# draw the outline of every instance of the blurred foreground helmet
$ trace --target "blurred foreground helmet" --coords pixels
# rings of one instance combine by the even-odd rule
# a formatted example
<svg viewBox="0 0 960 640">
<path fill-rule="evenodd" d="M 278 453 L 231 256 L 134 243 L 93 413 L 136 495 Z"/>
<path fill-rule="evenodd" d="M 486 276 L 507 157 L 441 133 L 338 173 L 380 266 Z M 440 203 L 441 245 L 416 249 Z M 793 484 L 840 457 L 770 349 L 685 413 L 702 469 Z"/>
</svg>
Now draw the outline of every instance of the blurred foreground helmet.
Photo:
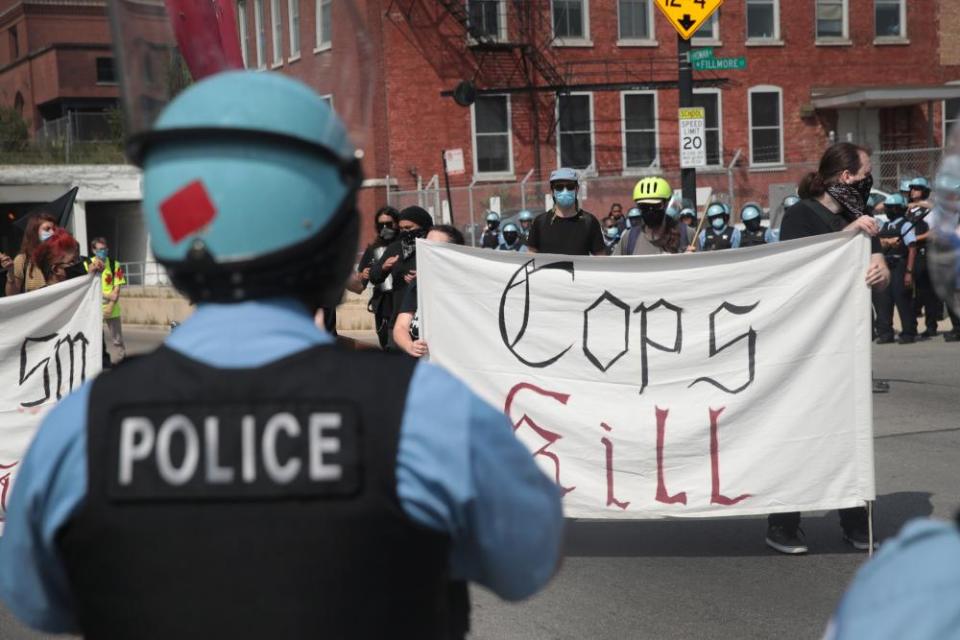
<svg viewBox="0 0 960 640">
<path fill-rule="evenodd" d="M 934 207 L 928 219 L 931 231 L 927 244 L 927 260 L 931 279 L 939 296 L 956 313 L 960 313 L 960 153 L 954 152 L 944 156 L 933 183 Z"/>
<path fill-rule="evenodd" d="M 649 177 L 642 179 L 636 183 L 633 192 L 633 200 L 636 202 L 651 202 L 666 201 L 670 199 L 673 193 L 667 181 L 661 177 Z"/>
<path fill-rule="evenodd" d="M 243 70 L 232 3 L 222 0 L 119 0 L 109 3 L 115 55 L 119 67 L 127 134 L 127 155 L 143 169 L 143 209 L 154 254 L 176 286 L 194 301 L 234 301 L 281 295 L 302 295 L 318 306 L 337 304 L 357 250 L 356 194 L 363 180 L 360 161 L 368 123 L 371 82 L 369 44 L 350 0 L 337 3 L 336 16 L 345 33 L 337 36 L 337 70 L 321 71 L 310 78 L 320 92 L 333 94 L 349 120 L 342 120 L 318 91 L 284 75 Z"/>
</svg>

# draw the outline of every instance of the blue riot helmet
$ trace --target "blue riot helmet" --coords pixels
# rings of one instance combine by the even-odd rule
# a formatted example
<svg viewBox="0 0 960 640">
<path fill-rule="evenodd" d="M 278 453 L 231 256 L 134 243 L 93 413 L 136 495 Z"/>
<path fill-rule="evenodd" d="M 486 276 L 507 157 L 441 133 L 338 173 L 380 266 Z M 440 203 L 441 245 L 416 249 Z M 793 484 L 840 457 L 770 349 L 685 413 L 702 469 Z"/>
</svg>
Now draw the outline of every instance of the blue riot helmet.
<svg viewBox="0 0 960 640">
<path fill-rule="evenodd" d="M 901 180 L 899 186 L 899 192 L 907 197 L 908 197 L 910 189 L 910 185 L 913 179 L 911 178 L 905 178 Z"/>
<path fill-rule="evenodd" d="M 783 199 L 782 208 L 783 206 L 784 211 L 789 208 L 798 203 L 801 199 L 796 195 L 790 195 Z"/>
<path fill-rule="evenodd" d="M 885 201 L 885 198 L 877 192 L 871 192 L 871 193 L 867 200 L 867 206 L 870 210 L 874 208 L 880 203 Z"/>
<path fill-rule="evenodd" d="M 884 201 L 884 210 L 887 214 L 888 218 L 892 221 L 899 217 L 903 216 L 906 212 L 908 204 L 907 200 L 901 193 L 895 193 L 886 197 Z"/>
<path fill-rule="evenodd" d="M 509 246 L 513 246 L 519 241 L 521 233 L 519 228 L 514 222 L 508 222 L 503 226 L 502 231 L 504 242 Z"/>
<path fill-rule="evenodd" d="M 528 229 L 534 218 L 533 212 L 525 209 L 520 211 L 518 218 L 521 226 L 524 230 Z"/>
<path fill-rule="evenodd" d="M 761 228 L 762 210 L 759 204 L 750 202 L 752 203 L 746 203 L 741 209 L 740 215 L 746 229 L 750 231 L 756 231 Z"/>
<path fill-rule="evenodd" d="M 716 202 L 707 206 L 706 215 L 712 227 L 717 230 L 723 229 L 727 224 L 729 220 L 729 208 L 724 203 Z"/>
<path fill-rule="evenodd" d="M 311 82 L 336 96 L 337 108 L 350 116 L 345 122 L 318 92 L 291 77 L 268 72 L 236 71 L 239 45 L 234 28 L 211 29 L 209 25 L 234 24 L 232 17 L 217 14 L 219 3 L 197 3 L 187 0 L 147 3 L 137 0 L 117 0 L 108 4 L 128 137 L 126 147 L 130 160 L 143 168 L 143 212 L 153 252 L 176 286 L 193 301 L 235 301 L 283 295 L 295 295 L 318 307 L 337 304 L 355 258 L 358 237 L 357 192 L 363 182 L 360 161 L 370 119 L 373 73 L 369 43 L 353 3 L 344 0 L 338 24 L 351 32 L 338 53 L 337 68 L 311 75 Z"/>
<path fill-rule="evenodd" d="M 627 228 L 637 227 L 642 225 L 642 214 L 639 208 L 634 207 L 629 209 L 626 216 L 626 224 Z"/>
<path fill-rule="evenodd" d="M 696 222 L 696 211 L 691 207 L 685 207 L 680 211 L 679 219 L 682 223 L 693 226 Z"/>
<path fill-rule="evenodd" d="M 494 211 L 490 211 L 486 214 L 485 218 L 488 228 L 492 230 L 498 228 L 500 223 L 500 215 Z"/>
<path fill-rule="evenodd" d="M 931 186 L 925 177 L 916 177 L 911 180 L 909 184 L 910 198 L 911 201 L 923 200 L 929 197 L 931 192 Z M 920 193 L 919 197 L 913 197 L 913 191 L 919 191 Z"/>
</svg>

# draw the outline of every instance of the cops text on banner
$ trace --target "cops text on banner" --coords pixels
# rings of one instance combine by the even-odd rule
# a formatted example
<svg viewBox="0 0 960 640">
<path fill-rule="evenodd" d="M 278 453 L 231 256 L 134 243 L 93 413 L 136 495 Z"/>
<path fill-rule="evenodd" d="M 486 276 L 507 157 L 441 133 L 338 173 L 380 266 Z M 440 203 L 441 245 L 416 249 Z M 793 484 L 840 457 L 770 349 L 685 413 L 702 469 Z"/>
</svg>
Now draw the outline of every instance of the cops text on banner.
<svg viewBox="0 0 960 640">
<path fill-rule="evenodd" d="M 73 279 L 32 292 L 0 299 L 0 535 L 19 462 L 25 453 L 45 413 L 64 396 L 95 376 L 102 368 L 102 321 L 100 281 L 98 277 L 87 276 Z"/>
<path fill-rule="evenodd" d="M 420 329 L 435 362 L 455 373 L 490 403 L 501 407 L 544 471 L 562 488 L 566 516 L 596 518 L 715 517 L 851 507 L 875 499 L 872 429 L 870 291 L 864 281 L 870 250 L 866 237 L 843 233 L 744 249 L 670 256 L 606 258 L 496 252 L 419 241 L 417 251 Z"/>
</svg>

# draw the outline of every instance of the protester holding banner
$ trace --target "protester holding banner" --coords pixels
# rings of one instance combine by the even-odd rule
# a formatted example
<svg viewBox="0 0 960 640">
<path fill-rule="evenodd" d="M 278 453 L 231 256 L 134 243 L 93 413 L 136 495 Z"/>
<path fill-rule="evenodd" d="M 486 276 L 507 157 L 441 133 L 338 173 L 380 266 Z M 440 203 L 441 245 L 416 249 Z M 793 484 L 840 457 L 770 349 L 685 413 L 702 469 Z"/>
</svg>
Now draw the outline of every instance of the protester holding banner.
<svg viewBox="0 0 960 640">
<path fill-rule="evenodd" d="M 20 250 L 13 262 L 12 269 L 8 274 L 6 285 L 6 295 L 14 295 L 38 289 L 46 285 L 42 272 L 33 261 L 34 254 L 38 246 L 52 236 L 56 227 L 56 221 L 54 217 L 45 213 L 32 214 L 26 226 Z"/>
<path fill-rule="evenodd" d="M 785 241 L 850 229 L 862 231 L 872 237 L 872 254 L 866 276 L 867 285 L 878 290 L 889 285 L 890 273 L 880 251 L 877 223 L 865 213 L 872 185 L 871 162 L 868 151 L 851 143 L 842 142 L 829 147 L 822 156 L 818 170 L 805 176 L 797 189 L 801 200 L 786 210 L 779 235 Z M 802 554 L 809 550 L 800 527 L 801 513 L 769 514 L 766 544 L 777 551 L 788 554 Z M 869 550 L 868 517 L 864 506 L 839 510 L 843 539 L 857 550 Z"/>
<path fill-rule="evenodd" d="M 667 214 L 667 208 L 673 192 L 666 180 L 661 177 L 651 177 L 640 180 L 635 186 L 633 194 L 641 224 L 631 224 L 629 229 L 614 250 L 613 255 L 652 255 L 683 252 L 690 243 L 691 231 L 685 224 Z"/>
<path fill-rule="evenodd" d="M 534 220 L 526 243 L 529 251 L 533 253 L 548 253 L 570 255 L 607 255 L 601 224 L 594 215 L 580 208 L 577 198 L 579 187 L 579 176 L 575 170 L 568 168 L 561 168 L 551 172 L 550 183 L 554 201 L 554 206 L 551 210 L 541 214 Z"/>
<path fill-rule="evenodd" d="M 426 341 L 421 339 L 418 309 L 418 298 L 417 283 L 415 280 L 407 290 L 402 303 L 398 311 L 393 331 L 394 342 L 406 353 L 416 358 L 427 355 L 429 351 Z M 438 225 L 431 228 L 425 239 L 430 241 L 460 245 L 464 245 L 465 241 L 462 233 L 454 227 L 449 225 Z"/>
</svg>

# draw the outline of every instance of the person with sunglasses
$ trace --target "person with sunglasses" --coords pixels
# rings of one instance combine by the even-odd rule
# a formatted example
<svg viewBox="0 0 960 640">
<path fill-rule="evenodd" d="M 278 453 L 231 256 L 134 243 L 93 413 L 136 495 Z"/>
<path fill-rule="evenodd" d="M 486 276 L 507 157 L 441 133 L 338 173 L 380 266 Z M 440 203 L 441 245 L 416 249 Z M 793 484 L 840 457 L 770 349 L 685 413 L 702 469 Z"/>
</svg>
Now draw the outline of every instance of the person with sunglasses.
<svg viewBox="0 0 960 640">
<path fill-rule="evenodd" d="M 389 246 L 398 236 L 397 225 L 400 211 L 388 205 L 378 209 L 374 217 L 376 237 L 367 247 L 362 255 L 357 268 L 357 275 L 363 291 L 370 279 L 371 267 L 381 259 Z M 387 273 L 381 282 L 375 283 L 372 295 L 367 309 L 374 314 L 375 326 L 381 348 L 386 348 L 389 341 L 389 327 L 393 312 L 393 301 L 392 297 L 393 281 L 392 274 Z"/>
<path fill-rule="evenodd" d="M 526 242 L 528 250 L 533 253 L 546 253 L 570 255 L 607 255 L 601 223 L 593 214 L 580 208 L 577 196 L 579 190 L 578 173 L 570 168 L 561 168 L 552 172 L 550 178 L 550 186 L 555 205 L 548 211 L 539 215 L 533 222 Z"/>
<path fill-rule="evenodd" d="M 630 228 L 617 245 L 613 255 L 652 255 L 683 252 L 689 244 L 692 233 L 688 226 L 668 214 L 668 208 L 673 192 L 666 180 L 661 177 L 648 177 L 641 180 L 634 186 L 633 197 L 642 224 L 633 222 L 636 216 L 631 216 Z"/>
</svg>

